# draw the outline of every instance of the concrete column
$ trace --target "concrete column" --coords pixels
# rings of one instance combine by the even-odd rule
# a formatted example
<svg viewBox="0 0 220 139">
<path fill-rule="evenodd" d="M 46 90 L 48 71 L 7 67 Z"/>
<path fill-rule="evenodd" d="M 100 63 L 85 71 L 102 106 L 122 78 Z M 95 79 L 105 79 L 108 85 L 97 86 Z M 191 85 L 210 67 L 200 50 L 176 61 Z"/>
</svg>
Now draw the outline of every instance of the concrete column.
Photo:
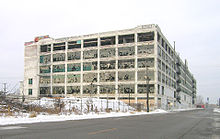
<svg viewBox="0 0 220 139">
<path fill-rule="evenodd" d="M 98 47 L 97 45 L 98 49 L 98 53 L 97 57 L 98 55 L 97 66 L 97 75 L 98 73 L 97 78 L 97 84 L 99 85 L 100 83 L 100 48 L 101 44 L 100 40 L 100 36 L 98 36 Z M 101 97 L 100 96 L 100 87 L 101 86 L 97 86 L 97 98 Z"/>
<path fill-rule="evenodd" d="M 116 35 L 115 41 L 116 41 L 115 45 L 116 44 L 115 52 L 116 50 L 115 54 L 116 60 L 115 69 L 116 73 L 115 78 L 115 88 L 116 90 L 115 91 L 116 97 L 117 95 L 116 100 L 117 98 L 117 101 L 120 96 L 119 92 L 118 88 L 119 90 L 118 83 L 118 35 Z"/>
<path fill-rule="evenodd" d="M 67 64 L 68 58 L 67 54 L 68 48 L 68 43 L 66 40 L 65 45 L 65 87 L 64 85 L 65 91 L 65 98 L 67 95 Z"/>
<path fill-rule="evenodd" d="M 137 37 L 138 37 L 137 33 L 135 33 L 135 103 L 137 103 L 138 89 L 138 85 L 137 84 L 138 80 L 137 79 L 138 76 L 137 75 L 138 68 L 137 63 L 138 61 L 137 54 L 138 56 L 137 52 L 138 48 L 137 50 L 137 43 L 138 45 L 137 41 Z"/>
</svg>

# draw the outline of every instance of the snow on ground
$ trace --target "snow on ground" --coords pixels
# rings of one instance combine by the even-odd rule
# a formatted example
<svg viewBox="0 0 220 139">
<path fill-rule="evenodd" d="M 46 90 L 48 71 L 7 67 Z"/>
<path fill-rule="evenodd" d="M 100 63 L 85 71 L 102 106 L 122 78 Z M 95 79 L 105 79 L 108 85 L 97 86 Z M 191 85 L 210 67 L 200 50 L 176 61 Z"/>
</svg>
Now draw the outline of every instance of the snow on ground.
<svg viewBox="0 0 220 139">
<path fill-rule="evenodd" d="M 193 110 L 204 109 L 202 108 L 187 108 L 185 109 L 177 109 L 169 110 L 173 112 L 188 111 Z"/>
<path fill-rule="evenodd" d="M 92 113 L 80 115 L 73 115 L 75 114 L 69 115 L 43 115 L 41 114 L 36 117 L 32 118 L 29 118 L 29 114 L 27 114 L 22 117 L 23 116 L 13 117 L 0 117 L 0 125 L 9 125 L 22 124 L 26 124 L 44 122 L 54 122 L 72 120 L 76 120 L 91 119 L 104 118 L 115 117 L 132 116 L 139 115 L 154 114 L 158 114 L 167 113 L 169 112 L 162 110 L 158 109 L 156 110 L 148 113 L 146 112 L 125 112 L 127 113 L 120 112 L 102 113 L 96 114 L 98 113 Z"/>
<path fill-rule="evenodd" d="M 214 107 L 213 112 L 218 113 L 220 113 L 220 108 L 215 108 Z"/>
</svg>

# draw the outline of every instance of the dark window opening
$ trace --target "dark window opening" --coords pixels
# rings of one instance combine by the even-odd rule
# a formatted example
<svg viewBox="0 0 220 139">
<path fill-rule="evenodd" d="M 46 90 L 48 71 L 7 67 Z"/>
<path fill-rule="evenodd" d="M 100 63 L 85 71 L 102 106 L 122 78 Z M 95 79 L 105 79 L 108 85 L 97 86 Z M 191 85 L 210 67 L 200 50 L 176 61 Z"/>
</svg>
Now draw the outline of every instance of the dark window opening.
<svg viewBox="0 0 220 139">
<path fill-rule="evenodd" d="M 98 45 L 98 39 L 96 38 L 94 39 L 90 39 L 84 40 L 84 48 L 87 47 L 94 47 Z"/>
<path fill-rule="evenodd" d="M 33 79 L 31 78 L 32 79 L 28 79 L 28 84 L 31 84 L 32 86 L 33 82 Z"/>
<path fill-rule="evenodd" d="M 74 41 L 68 42 L 68 49 L 81 48 L 81 40 L 77 40 L 79 41 Z"/>
<path fill-rule="evenodd" d="M 138 33 L 138 40 L 137 41 L 139 42 L 150 41 L 154 40 L 154 32 L 149 32 L 145 33 Z"/>
<path fill-rule="evenodd" d="M 32 95 L 32 89 L 28 89 L 28 95 Z"/>
<path fill-rule="evenodd" d="M 114 45 L 115 43 L 115 36 L 111 36 L 113 37 L 104 37 L 100 39 L 101 41 L 101 46 L 110 45 Z"/>
<path fill-rule="evenodd" d="M 115 69 L 115 61 L 113 60 L 111 61 L 100 61 L 100 70 L 104 70 Z"/>
<path fill-rule="evenodd" d="M 47 45 L 41 45 L 40 47 L 40 51 L 43 52 L 50 52 L 51 50 L 51 45 L 49 44 Z"/>
<path fill-rule="evenodd" d="M 64 61 L 65 61 L 65 53 L 56 53 L 58 54 L 53 54 L 53 62 Z"/>
<path fill-rule="evenodd" d="M 120 35 L 118 39 L 119 43 L 118 41 L 119 44 L 129 43 L 133 43 L 134 41 L 134 34 L 131 34 L 127 35 Z"/>
<path fill-rule="evenodd" d="M 64 50 L 65 50 L 65 42 L 61 43 L 57 43 L 53 44 L 53 51 Z"/>
<path fill-rule="evenodd" d="M 118 68 L 120 69 L 124 69 L 135 68 L 135 60 L 133 59 L 128 59 L 126 60 L 119 60 L 118 63 Z"/>
</svg>

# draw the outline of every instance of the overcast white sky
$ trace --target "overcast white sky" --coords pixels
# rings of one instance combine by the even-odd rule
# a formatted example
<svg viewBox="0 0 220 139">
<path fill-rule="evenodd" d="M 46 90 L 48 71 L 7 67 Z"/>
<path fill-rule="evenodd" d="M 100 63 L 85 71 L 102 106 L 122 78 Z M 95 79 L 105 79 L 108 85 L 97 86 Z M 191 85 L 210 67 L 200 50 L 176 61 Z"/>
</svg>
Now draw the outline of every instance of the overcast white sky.
<svg viewBox="0 0 220 139">
<path fill-rule="evenodd" d="M 220 38 L 220 0 L 214 0 L 133 0 L 111 0 L 107 1 L 103 0 L 20 0 L 0 0 L 0 7 L 0 61 L 1 65 L 0 72 L 0 83 L 7 82 L 12 86 L 19 81 L 23 79 L 23 66 L 24 42 L 33 40 L 35 36 L 44 35 L 49 35 L 54 38 L 66 37 L 80 35 L 124 29 L 136 27 L 138 25 L 155 23 L 159 25 L 163 33 L 172 45 L 176 40 L 176 50 L 179 52 L 182 59 L 187 59 L 191 71 L 197 80 L 198 94 L 205 98 L 209 96 L 212 103 L 215 103 L 220 96 Z"/>
</svg>

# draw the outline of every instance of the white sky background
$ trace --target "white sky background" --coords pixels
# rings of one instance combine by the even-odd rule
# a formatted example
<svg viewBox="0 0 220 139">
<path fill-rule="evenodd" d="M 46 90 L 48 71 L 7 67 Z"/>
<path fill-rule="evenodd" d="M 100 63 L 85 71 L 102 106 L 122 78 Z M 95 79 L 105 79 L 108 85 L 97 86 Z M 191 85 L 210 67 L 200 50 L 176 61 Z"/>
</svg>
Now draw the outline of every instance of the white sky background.
<svg viewBox="0 0 220 139">
<path fill-rule="evenodd" d="M 24 42 L 32 41 L 35 36 L 45 35 L 49 35 L 54 38 L 67 37 L 71 36 L 125 29 L 135 27 L 138 25 L 155 23 L 159 25 L 163 33 L 172 45 L 176 40 L 176 50 L 179 52 L 182 59 L 187 59 L 191 71 L 197 80 L 198 94 L 203 96 L 204 98 L 209 97 L 211 102 L 215 104 L 220 95 L 220 38 L 220 0 L 174 0 L 136 0 L 132 1 L 128 0 L 110 0 L 106 1 L 102 0 L 42 0 L 0 0 L 0 61 L 1 65 L 0 72 L 0 83 L 6 82 L 14 86 L 18 81 L 23 79 L 24 49 Z"/>
</svg>

